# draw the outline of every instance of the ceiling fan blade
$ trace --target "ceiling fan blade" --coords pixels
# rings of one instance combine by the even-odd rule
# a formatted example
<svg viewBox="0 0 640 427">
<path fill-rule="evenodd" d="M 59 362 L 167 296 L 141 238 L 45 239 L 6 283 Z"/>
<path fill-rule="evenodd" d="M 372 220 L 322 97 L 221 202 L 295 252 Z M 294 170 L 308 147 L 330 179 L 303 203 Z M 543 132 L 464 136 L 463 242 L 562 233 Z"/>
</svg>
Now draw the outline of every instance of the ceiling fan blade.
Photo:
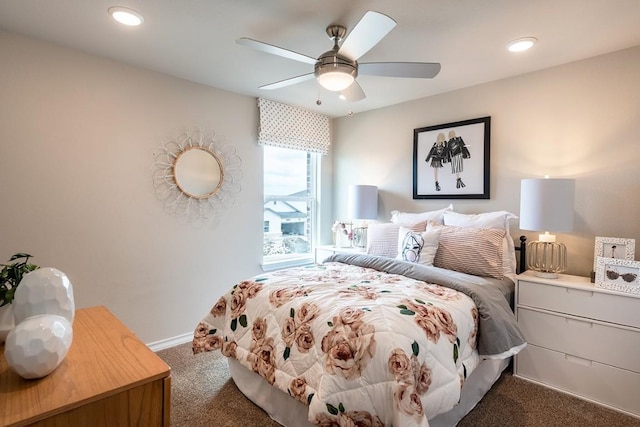
<svg viewBox="0 0 640 427">
<path fill-rule="evenodd" d="M 437 63 L 402 62 L 379 62 L 377 63 L 362 63 L 358 64 L 358 73 L 364 75 L 369 75 L 406 78 L 433 78 L 441 71 L 441 64 Z"/>
<path fill-rule="evenodd" d="M 282 48 L 252 39 L 244 37 L 236 39 L 237 44 L 245 46 L 271 54 L 277 55 L 283 57 L 297 61 L 313 65 L 317 62 L 317 59 L 286 49 Z"/>
<path fill-rule="evenodd" d="M 268 90 L 277 89 L 296 84 L 314 78 L 314 73 L 310 73 L 302 75 L 296 77 L 290 78 L 273 83 L 261 86 L 258 88 Z"/>
<path fill-rule="evenodd" d="M 339 50 L 339 54 L 343 55 L 353 60 L 357 60 L 372 48 L 396 26 L 396 22 L 391 18 L 378 12 L 368 11 L 361 19 L 347 36 Z"/>
<path fill-rule="evenodd" d="M 366 96 L 363 90 L 359 84 L 355 80 L 352 84 L 339 93 L 342 98 L 343 96 L 346 101 L 353 102 L 359 101 L 367 97 Z"/>
</svg>

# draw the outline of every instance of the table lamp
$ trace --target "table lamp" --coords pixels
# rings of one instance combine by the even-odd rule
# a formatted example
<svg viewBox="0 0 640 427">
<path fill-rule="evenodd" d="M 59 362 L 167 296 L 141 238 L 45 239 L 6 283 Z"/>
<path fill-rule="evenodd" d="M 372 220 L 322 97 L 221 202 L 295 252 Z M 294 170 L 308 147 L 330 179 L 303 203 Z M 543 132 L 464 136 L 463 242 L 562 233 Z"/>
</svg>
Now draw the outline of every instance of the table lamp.
<svg viewBox="0 0 640 427">
<path fill-rule="evenodd" d="M 348 216 L 350 220 L 368 220 L 377 219 L 378 213 L 378 190 L 377 186 L 367 185 L 351 185 L 348 189 Z M 357 247 L 366 248 L 366 238 L 367 230 L 366 223 L 353 228 L 353 244 Z"/>
<path fill-rule="evenodd" d="M 575 186 L 575 180 L 571 179 L 525 179 L 521 180 L 520 228 L 524 230 L 539 231 L 544 231 L 544 235 L 540 233 L 538 241 L 533 241 L 527 244 L 527 268 L 533 271 L 536 276 L 546 278 L 558 278 L 559 274 L 566 271 L 567 265 L 566 245 L 556 242 L 556 236 L 548 232 L 564 233 L 573 231 Z"/>
</svg>

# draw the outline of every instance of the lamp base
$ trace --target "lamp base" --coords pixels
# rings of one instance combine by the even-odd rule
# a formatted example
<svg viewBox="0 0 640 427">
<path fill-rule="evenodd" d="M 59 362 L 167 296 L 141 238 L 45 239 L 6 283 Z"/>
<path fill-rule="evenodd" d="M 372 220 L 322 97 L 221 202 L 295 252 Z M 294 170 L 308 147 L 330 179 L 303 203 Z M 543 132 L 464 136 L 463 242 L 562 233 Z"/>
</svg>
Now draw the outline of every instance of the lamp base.
<svg viewBox="0 0 640 427">
<path fill-rule="evenodd" d="M 533 270 L 534 275 L 538 277 L 549 279 L 555 279 L 559 278 L 559 274 L 558 273 L 548 272 L 537 271 Z"/>
<path fill-rule="evenodd" d="M 528 269 L 533 271 L 535 276 L 550 279 L 557 279 L 560 273 L 566 271 L 567 265 L 566 246 L 560 243 L 543 241 L 532 241 L 527 246 L 527 261 Z"/>
</svg>

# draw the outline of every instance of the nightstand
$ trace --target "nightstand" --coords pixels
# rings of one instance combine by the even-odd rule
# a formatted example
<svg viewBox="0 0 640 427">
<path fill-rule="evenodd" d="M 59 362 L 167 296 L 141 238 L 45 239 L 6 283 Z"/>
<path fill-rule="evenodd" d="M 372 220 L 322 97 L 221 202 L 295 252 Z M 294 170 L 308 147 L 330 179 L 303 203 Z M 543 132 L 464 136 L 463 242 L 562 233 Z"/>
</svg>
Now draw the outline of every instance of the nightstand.
<svg viewBox="0 0 640 427">
<path fill-rule="evenodd" d="M 366 253 L 366 248 L 351 247 L 347 247 L 343 248 L 330 245 L 323 245 L 315 247 L 315 259 L 316 263 L 320 263 L 329 256 L 338 253 L 358 254 L 362 254 Z"/>
<path fill-rule="evenodd" d="M 637 394 L 640 389 L 640 296 L 612 291 L 596 287 L 588 277 L 562 275 L 557 279 L 545 279 L 537 277 L 530 271 L 517 276 L 515 309 L 519 325 L 528 343 L 527 347 L 516 356 L 514 375 L 640 418 L 640 399 Z"/>
</svg>

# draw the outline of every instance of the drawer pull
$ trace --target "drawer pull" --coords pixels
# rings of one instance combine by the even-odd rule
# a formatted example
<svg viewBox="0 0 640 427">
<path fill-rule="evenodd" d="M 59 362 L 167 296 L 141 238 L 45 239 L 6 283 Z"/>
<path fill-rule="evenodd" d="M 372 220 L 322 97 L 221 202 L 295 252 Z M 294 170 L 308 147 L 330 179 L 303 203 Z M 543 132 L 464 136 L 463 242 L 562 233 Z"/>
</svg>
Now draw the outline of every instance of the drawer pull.
<svg viewBox="0 0 640 427">
<path fill-rule="evenodd" d="M 576 289 L 566 288 L 566 292 L 568 293 L 585 296 L 586 297 L 591 297 L 595 294 L 594 293 L 593 291 L 589 291 Z"/>
<path fill-rule="evenodd" d="M 592 328 L 593 327 L 593 323 L 591 322 L 583 321 L 570 318 L 565 318 L 567 324 L 578 325 L 584 327 Z"/>
<path fill-rule="evenodd" d="M 567 354 L 565 354 L 565 359 L 570 362 L 578 364 L 584 366 L 589 367 L 592 365 L 592 361 L 578 357 Z"/>
</svg>

